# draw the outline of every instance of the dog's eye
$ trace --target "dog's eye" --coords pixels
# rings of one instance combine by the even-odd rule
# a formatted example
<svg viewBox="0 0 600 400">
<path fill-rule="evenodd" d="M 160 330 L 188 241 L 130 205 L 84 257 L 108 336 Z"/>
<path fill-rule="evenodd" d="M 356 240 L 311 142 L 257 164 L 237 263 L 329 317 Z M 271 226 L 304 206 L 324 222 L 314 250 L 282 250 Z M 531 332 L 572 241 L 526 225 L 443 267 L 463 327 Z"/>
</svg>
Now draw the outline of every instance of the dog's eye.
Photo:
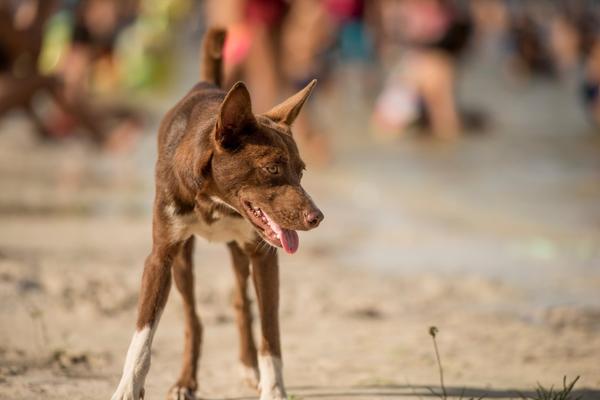
<svg viewBox="0 0 600 400">
<path fill-rule="evenodd" d="M 269 174 L 273 174 L 274 175 L 278 174 L 280 169 L 278 165 L 269 165 L 264 168 Z"/>
</svg>

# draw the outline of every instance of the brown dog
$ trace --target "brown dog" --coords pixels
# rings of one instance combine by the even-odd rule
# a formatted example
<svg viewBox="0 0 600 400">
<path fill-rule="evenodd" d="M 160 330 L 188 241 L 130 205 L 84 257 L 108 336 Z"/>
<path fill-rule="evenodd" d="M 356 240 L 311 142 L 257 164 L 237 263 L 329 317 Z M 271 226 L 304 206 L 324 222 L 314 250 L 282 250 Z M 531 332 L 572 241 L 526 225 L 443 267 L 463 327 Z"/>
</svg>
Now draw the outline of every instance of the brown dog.
<svg viewBox="0 0 600 400">
<path fill-rule="evenodd" d="M 183 368 L 179 379 L 168 395 L 174 399 L 192 399 L 197 386 L 197 364 L 201 343 L 202 327 L 195 310 L 192 262 L 194 233 L 208 240 L 227 243 L 232 258 L 236 279 L 236 315 L 241 338 L 240 359 L 245 372 L 245 377 L 260 388 L 260 399 L 286 399 L 282 376 L 278 313 L 278 262 L 275 247 L 283 247 L 286 252 L 294 253 L 300 244 L 296 230 L 309 230 L 319 225 L 324 216 L 300 185 L 304 166 L 291 133 L 290 127 L 315 85 L 315 81 L 293 96 L 263 115 L 253 115 L 249 94 L 243 82 L 236 83 L 227 93 L 219 88 L 221 81 L 221 58 L 225 32 L 213 29 L 205 36 L 202 80 L 162 120 L 158 138 L 159 154 L 156 169 L 156 191 L 153 215 L 153 248 L 145 263 L 138 309 L 137 328 L 129 347 L 121 380 L 112 400 L 143 398 L 145 377 L 149 369 L 152 339 L 168 296 L 172 274 L 177 288 L 183 297 L 186 319 L 186 329 Z M 256 291 L 261 323 L 261 344 L 258 353 L 252 335 L 250 305 L 247 295 L 247 281 L 251 273 Z"/>
</svg>

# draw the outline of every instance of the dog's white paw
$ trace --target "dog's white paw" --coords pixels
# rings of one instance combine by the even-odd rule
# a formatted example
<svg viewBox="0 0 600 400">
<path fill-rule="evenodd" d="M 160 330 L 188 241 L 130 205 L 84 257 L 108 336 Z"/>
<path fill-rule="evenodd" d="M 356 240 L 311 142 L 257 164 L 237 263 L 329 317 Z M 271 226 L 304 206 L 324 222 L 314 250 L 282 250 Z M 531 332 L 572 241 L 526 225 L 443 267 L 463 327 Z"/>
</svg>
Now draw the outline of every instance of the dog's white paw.
<svg viewBox="0 0 600 400">
<path fill-rule="evenodd" d="M 287 396 L 284 389 L 281 387 L 276 387 L 278 386 L 265 390 L 261 390 L 260 396 L 260 400 L 287 400 Z"/>
<path fill-rule="evenodd" d="M 132 382 L 128 385 L 121 385 L 117 388 L 116 392 L 112 395 L 111 400 L 143 400 L 145 392 L 143 387 L 136 387 Z"/>
<path fill-rule="evenodd" d="M 150 366 L 150 349 L 153 332 L 148 326 L 134 333 L 126 358 L 122 376 L 118 386 L 110 400 L 142 400 L 144 397 L 144 384 L 146 376 Z"/>
<path fill-rule="evenodd" d="M 267 355 L 258 357 L 260 376 L 259 388 L 260 392 L 260 400 L 283 400 L 287 399 L 282 376 L 282 363 L 280 358 Z"/>
<path fill-rule="evenodd" d="M 167 400 L 196 400 L 195 391 L 189 388 L 176 385 L 170 389 L 167 395 Z"/>
<path fill-rule="evenodd" d="M 259 386 L 259 370 L 255 367 L 250 367 L 240 363 L 239 371 L 240 369 L 240 375 L 244 383 L 251 388 L 258 390 Z"/>
</svg>

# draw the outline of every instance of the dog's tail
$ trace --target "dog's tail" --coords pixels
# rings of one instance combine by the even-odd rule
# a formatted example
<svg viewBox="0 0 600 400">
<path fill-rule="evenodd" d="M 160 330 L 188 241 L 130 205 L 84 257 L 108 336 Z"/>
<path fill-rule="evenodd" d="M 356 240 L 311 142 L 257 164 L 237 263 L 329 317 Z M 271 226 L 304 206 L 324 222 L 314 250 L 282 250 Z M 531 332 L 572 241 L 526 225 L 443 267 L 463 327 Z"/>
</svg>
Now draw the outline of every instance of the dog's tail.
<svg viewBox="0 0 600 400">
<path fill-rule="evenodd" d="M 221 28 L 210 28 L 206 33 L 203 41 L 201 55 L 201 61 L 200 80 L 214 84 L 219 87 L 222 87 L 223 79 L 223 49 L 226 36 L 226 30 Z"/>
</svg>

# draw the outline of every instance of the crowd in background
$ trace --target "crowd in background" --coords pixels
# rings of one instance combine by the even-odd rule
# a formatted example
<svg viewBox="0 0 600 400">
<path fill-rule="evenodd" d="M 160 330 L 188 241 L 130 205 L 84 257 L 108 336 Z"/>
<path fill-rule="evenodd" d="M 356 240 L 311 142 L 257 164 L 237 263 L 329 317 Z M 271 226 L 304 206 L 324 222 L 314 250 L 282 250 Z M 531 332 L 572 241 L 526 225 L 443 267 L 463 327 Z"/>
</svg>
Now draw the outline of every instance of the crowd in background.
<svg viewBox="0 0 600 400">
<path fill-rule="evenodd" d="M 372 122 L 375 131 L 382 135 L 399 135 L 414 127 L 442 138 L 453 138 L 465 132 L 483 130 L 486 122 L 485 112 L 462 107 L 456 92 L 457 75 L 470 48 L 483 40 L 494 41 L 509 73 L 522 79 L 559 79 L 568 74 L 577 74 L 580 84 L 580 101 L 593 124 L 600 126 L 600 2 L 589 0 L 520 1 L 511 0 L 208 0 L 195 2 L 188 0 L 0 0 L 0 119 L 16 108 L 28 114 L 40 138 L 54 140 L 79 134 L 86 135 L 104 149 L 125 149 L 133 147 L 143 125 L 143 112 L 124 100 L 123 93 L 158 88 L 169 73 L 167 62 L 172 56 L 170 43 L 177 39 L 177 26 L 186 23 L 196 24 L 200 30 L 211 24 L 228 27 L 225 55 L 226 84 L 242 79 L 250 86 L 255 110 L 260 112 L 316 77 L 326 84 L 341 64 L 358 63 L 379 81 L 380 92 L 372 101 Z M 310 147 L 312 154 L 324 161 L 330 156 L 327 138 L 315 124 L 309 111 L 297 122 L 296 131 L 302 146 Z"/>
</svg>

